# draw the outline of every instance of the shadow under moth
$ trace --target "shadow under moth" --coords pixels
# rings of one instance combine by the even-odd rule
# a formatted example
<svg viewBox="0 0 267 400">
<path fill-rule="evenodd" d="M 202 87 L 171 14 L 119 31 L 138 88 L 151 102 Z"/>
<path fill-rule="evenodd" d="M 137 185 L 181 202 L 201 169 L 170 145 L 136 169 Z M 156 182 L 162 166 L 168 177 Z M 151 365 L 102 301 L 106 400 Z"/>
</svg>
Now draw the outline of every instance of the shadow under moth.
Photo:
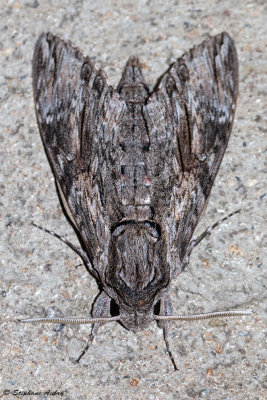
<svg viewBox="0 0 267 400">
<path fill-rule="evenodd" d="M 100 325 L 108 321 L 119 321 L 125 328 L 135 331 L 146 328 L 155 319 L 163 329 L 168 352 L 176 369 L 167 341 L 168 321 L 178 319 L 193 319 L 220 316 L 245 315 L 244 311 L 231 311 L 185 316 L 173 314 L 169 291 L 171 281 L 177 277 L 187 265 L 193 249 L 219 221 L 197 238 L 192 240 L 193 232 L 207 203 L 210 192 L 227 146 L 234 118 L 238 88 L 238 62 L 234 42 L 227 33 L 221 33 L 204 41 L 177 60 L 160 79 L 152 92 L 144 79 L 138 58 L 131 57 L 127 63 L 117 88 L 109 86 L 103 73 L 95 68 L 93 62 L 70 44 L 49 33 L 41 35 L 36 43 L 33 60 L 33 90 L 38 123 L 44 147 L 56 181 L 60 199 L 80 242 L 80 247 L 76 247 L 66 239 L 62 238 L 82 259 L 91 275 L 97 280 L 100 290 L 92 308 L 92 318 L 30 318 L 23 322 L 95 323 L 90 337 L 94 337 Z"/>
</svg>

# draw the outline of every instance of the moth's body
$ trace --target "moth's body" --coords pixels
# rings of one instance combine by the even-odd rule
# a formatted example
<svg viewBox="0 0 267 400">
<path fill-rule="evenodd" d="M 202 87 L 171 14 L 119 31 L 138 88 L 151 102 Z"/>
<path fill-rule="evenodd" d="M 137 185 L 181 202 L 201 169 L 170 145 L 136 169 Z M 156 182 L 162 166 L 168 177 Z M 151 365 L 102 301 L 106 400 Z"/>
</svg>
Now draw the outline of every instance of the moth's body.
<svg viewBox="0 0 267 400">
<path fill-rule="evenodd" d="M 82 248 L 76 249 L 101 287 L 101 291 L 93 306 L 93 317 L 106 317 L 111 315 L 112 304 L 116 303 L 121 322 L 126 328 L 134 330 L 143 329 L 154 319 L 156 312 L 162 315 L 172 315 L 172 308 L 168 292 L 171 279 L 177 276 L 187 264 L 193 246 L 191 241 L 194 230 L 206 203 L 229 139 L 233 120 L 237 95 L 237 59 L 234 44 L 228 34 L 223 33 L 205 41 L 180 58 L 164 75 L 156 89 L 150 93 L 142 75 L 141 67 L 137 59 L 131 58 L 127 63 L 117 90 L 108 86 L 102 73 L 96 70 L 92 62 L 69 44 L 50 34 L 41 35 L 36 45 L 33 63 L 33 83 L 38 123 L 46 151 L 59 187 L 59 192 L 79 237 Z M 100 324 L 94 326 L 94 334 Z"/>
<path fill-rule="evenodd" d="M 112 298 L 117 297 L 123 324 L 129 329 L 135 330 L 143 329 L 150 324 L 153 319 L 154 306 L 162 289 L 167 288 L 170 278 L 170 273 L 162 240 L 160 227 L 154 218 L 155 213 L 152 202 L 151 183 L 153 176 L 153 168 L 151 154 L 152 148 L 148 130 L 148 124 L 145 113 L 145 105 L 150 93 L 147 85 L 144 81 L 139 62 L 136 58 L 130 58 L 126 66 L 117 91 L 125 102 L 125 112 L 121 122 L 119 145 L 114 151 L 116 155 L 114 164 L 111 166 L 117 185 L 116 199 L 123 216 L 113 224 L 109 252 L 110 267 L 107 272 L 106 281 L 112 288 Z"/>
</svg>

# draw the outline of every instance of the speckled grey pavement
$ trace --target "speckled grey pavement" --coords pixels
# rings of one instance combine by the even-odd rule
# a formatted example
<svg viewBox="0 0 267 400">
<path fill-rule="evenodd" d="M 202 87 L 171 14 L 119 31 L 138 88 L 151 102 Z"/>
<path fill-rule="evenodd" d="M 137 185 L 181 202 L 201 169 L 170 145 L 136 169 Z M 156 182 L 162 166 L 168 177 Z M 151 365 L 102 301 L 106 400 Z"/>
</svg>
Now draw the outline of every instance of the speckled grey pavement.
<svg viewBox="0 0 267 400">
<path fill-rule="evenodd" d="M 72 1 L 10 0 L 2 3 L 0 26 L 1 86 L 0 136 L 1 140 L 1 292 L 1 370 L 0 395 L 5 399 L 15 399 L 15 391 L 34 392 L 20 397 L 26 399 L 159 400 L 186 399 L 266 400 L 267 381 L 264 369 L 267 360 L 264 315 L 266 307 L 266 228 L 267 62 L 267 2 L 263 0 L 187 1 Z M 229 309 L 253 309 L 257 312 L 249 317 L 221 319 L 207 321 L 171 323 L 170 345 L 179 370 L 175 373 L 166 352 L 161 330 L 153 323 L 148 330 L 135 334 L 126 330 L 117 323 L 108 323 L 101 328 L 95 341 L 79 364 L 73 362 L 88 340 L 90 327 L 67 326 L 61 331 L 57 326 L 14 323 L 7 320 L 44 314 L 54 307 L 67 316 L 87 316 L 98 290 L 96 283 L 87 273 L 76 254 L 59 241 L 30 225 L 31 220 L 76 242 L 75 236 L 62 213 L 57 197 L 52 174 L 43 150 L 35 118 L 31 81 L 31 58 L 36 39 L 42 31 L 50 31 L 72 41 L 103 68 L 113 85 L 117 84 L 124 65 L 130 55 L 138 55 L 143 63 L 145 77 L 152 84 L 178 56 L 210 35 L 226 30 L 235 38 L 240 64 L 240 92 L 236 117 L 231 139 L 212 192 L 209 205 L 197 232 L 234 210 L 242 207 L 242 213 L 226 221 L 195 249 L 188 269 L 172 284 L 171 295 L 176 313 L 190 313 Z"/>
</svg>

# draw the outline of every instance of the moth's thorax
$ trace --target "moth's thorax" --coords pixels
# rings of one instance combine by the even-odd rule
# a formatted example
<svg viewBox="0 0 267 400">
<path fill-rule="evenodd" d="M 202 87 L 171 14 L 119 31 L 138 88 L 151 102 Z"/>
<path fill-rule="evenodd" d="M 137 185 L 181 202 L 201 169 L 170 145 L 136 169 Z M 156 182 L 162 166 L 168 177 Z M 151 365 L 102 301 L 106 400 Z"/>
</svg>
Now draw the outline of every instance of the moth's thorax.
<svg viewBox="0 0 267 400">
<path fill-rule="evenodd" d="M 160 227 L 152 221 L 137 222 L 135 221 L 125 221 L 115 226 L 112 233 L 112 239 L 109 248 L 109 264 L 107 269 L 105 278 L 106 282 L 116 295 L 117 300 L 125 315 L 137 315 L 134 317 L 141 321 L 146 316 L 142 314 L 151 314 L 155 300 L 160 294 L 162 290 L 168 287 L 170 279 L 170 268 L 166 261 L 166 251 L 164 242 L 161 236 Z M 145 324 L 140 322 L 142 326 Z"/>
</svg>

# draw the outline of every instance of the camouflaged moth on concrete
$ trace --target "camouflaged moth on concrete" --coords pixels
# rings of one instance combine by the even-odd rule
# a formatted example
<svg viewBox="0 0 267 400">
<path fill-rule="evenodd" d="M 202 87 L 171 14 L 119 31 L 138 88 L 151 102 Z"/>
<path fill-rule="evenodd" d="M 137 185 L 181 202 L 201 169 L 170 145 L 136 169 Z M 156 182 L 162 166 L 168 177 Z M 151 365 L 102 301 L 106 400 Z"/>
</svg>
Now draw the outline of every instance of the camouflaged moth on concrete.
<svg viewBox="0 0 267 400">
<path fill-rule="evenodd" d="M 34 322 L 94 323 L 92 337 L 103 322 L 117 320 L 126 328 L 135 331 L 146 328 L 155 319 L 162 325 L 168 349 L 167 334 L 168 320 L 224 315 L 241 315 L 240 311 L 224 313 L 202 314 L 198 316 L 174 316 L 169 293 L 170 282 L 180 274 L 188 263 L 191 251 L 209 230 L 193 241 L 192 236 L 207 201 L 226 148 L 232 127 L 235 111 L 238 87 L 238 62 L 234 42 L 226 32 L 206 40 L 179 58 L 162 77 L 152 92 L 145 82 L 138 59 L 133 57 L 127 62 L 117 89 L 108 85 L 102 72 L 97 70 L 90 58 L 84 57 L 78 49 L 47 32 L 40 36 L 36 44 L 33 61 L 33 87 L 37 118 L 43 143 L 57 183 L 59 196 L 81 244 L 80 249 L 62 238 L 82 259 L 90 273 L 97 281 L 101 290 L 92 307 L 92 318 L 39 318 L 26 320 Z"/>
</svg>

